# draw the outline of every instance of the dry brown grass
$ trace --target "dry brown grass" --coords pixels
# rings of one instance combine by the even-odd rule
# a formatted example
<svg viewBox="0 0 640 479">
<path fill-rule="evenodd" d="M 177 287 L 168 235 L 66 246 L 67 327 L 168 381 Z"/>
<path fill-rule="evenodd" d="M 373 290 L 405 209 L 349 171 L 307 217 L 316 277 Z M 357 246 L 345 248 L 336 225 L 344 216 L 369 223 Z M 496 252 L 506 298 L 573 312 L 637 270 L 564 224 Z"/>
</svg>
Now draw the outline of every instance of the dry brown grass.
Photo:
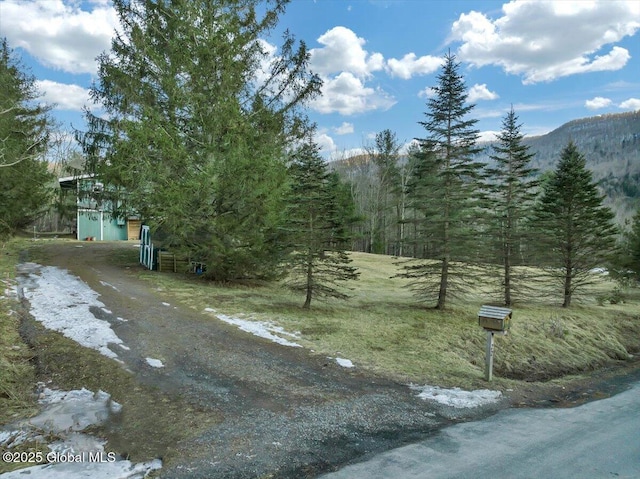
<svg viewBox="0 0 640 479">
<path fill-rule="evenodd" d="M 294 295 L 279 284 L 216 285 L 193 278 L 152 272 L 141 273 L 142 278 L 153 282 L 178 300 L 201 312 L 206 306 L 229 315 L 243 314 L 256 320 L 271 321 L 291 331 L 300 331 L 303 345 L 319 354 L 349 358 L 358 366 L 407 382 L 421 382 L 451 386 L 474 387 L 484 384 L 484 352 L 486 335 L 477 323 L 477 313 L 481 305 L 494 299 L 493 288 L 484 284 L 469 290 L 446 311 L 437 311 L 421 305 L 406 287 L 406 281 L 395 276 L 398 271 L 397 259 L 386 256 L 353 252 L 352 257 L 361 274 L 360 279 L 351 283 L 350 301 L 313 302 L 311 312 L 300 308 L 304 298 Z M 640 349 L 640 309 L 637 290 L 631 291 L 629 301 L 623 304 L 602 306 L 597 304 L 596 295 L 615 289 L 615 284 L 604 276 L 596 278 L 598 282 L 569 309 L 559 308 L 560 297 L 545 297 L 513 307 L 513 325 L 509 335 L 496 339 L 495 386 L 509 387 L 511 380 L 544 380 L 591 370 L 609 362 L 626 359 Z"/>
<path fill-rule="evenodd" d="M 35 401 L 32 395 L 34 384 L 34 371 L 29 361 L 31 354 L 28 347 L 21 339 L 19 333 L 19 318 L 17 301 L 8 294 L 14 283 L 15 273 L 15 268 L 23 242 L 14 240 L 5 243 L 0 251 L 0 278 L 2 282 L 0 289 L 0 343 L 0 425 L 21 416 L 27 415 L 35 411 Z"/>
</svg>

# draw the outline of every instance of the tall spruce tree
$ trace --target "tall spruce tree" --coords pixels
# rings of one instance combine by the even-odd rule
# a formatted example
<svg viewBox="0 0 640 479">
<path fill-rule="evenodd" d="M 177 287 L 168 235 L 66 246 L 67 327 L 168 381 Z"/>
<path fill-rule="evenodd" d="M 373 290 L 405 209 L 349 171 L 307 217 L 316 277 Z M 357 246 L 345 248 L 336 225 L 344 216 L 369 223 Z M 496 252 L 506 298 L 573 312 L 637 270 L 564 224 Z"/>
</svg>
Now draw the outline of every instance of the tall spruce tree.
<svg viewBox="0 0 640 479">
<path fill-rule="evenodd" d="M 275 26 L 289 0 L 274 0 L 266 3 L 256 0 L 113 0 L 121 25 L 110 50 L 99 57 L 98 80 L 91 91 L 92 98 L 104 106 L 108 120 L 87 113 L 89 131 L 78 135 L 94 171 L 117 192 L 127 192 L 117 203 L 136 210 L 152 228 L 163 234 L 164 244 L 176 252 L 188 253 L 206 263 L 208 277 L 218 280 L 269 276 L 282 257 L 282 242 L 279 234 L 283 208 L 282 199 L 287 178 L 285 151 L 306 132 L 306 121 L 301 106 L 319 92 L 321 81 L 307 70 L 309 54 L 304 44 L 297 45 L 288 32 L 277 55 L 271 55 L 263 40 Z"/>
<path fill-rule="evenodd" d="M 401 276 L 412 280 L 409 286 L 425 301 L 436 299 L 436 309 L 444 309 L 448 296 L 457 294 L 464 286 L 466 279 L 470 279 L 469 270 L 464 263 L 475 259 L 474 236 L 473 228 L 481 195 L 482 165 L 473 158 L 480 150 L 475 146 L 480 132 L 474 127 L 477 121 L 468 117 L 475 105 L 467 103 L 467 93 L 463 77 L 459 72 L 460 65 L 449 52 L 444 58 L 444 63 L 437 77 L 438 83 L 433 89 L 434 96 L 427 103 L 426 121 L 420 122 L 427 134 L 426 138 L 417 140 L 420 147 L 413 157 L 413 177 L 408 184 L 408 196 L 412 207 L 419 215 L 416 219 L 416 231 L 422 241 L 426 257 L 432 260 L 407 263 Z"/>
<path fill-rule="evenodd" d="M 609 208 L 603 205 L 603 196 L 599 194 L 591 173 L 586 167 L 585 157 L 580 153 L 574 143 L 570 141 L 562 151 L 558 165 L 550 180 L 544 184 L 541 198 L 537 205 L 533 224 L 537 231 L 541 248 L 539 254 L 548 267 L 549 274 L 562 286 L 563 300 L 562 307 L 569 307 L 575 292 L 594 281 L 590 271 L 594 268 L 606 264 L 615 248 L 615 240 L 616 228 L 613 222 L 614 215 Z"/>
<path fill-rule="evenodd" d="M 624 231 L 619 242 L 619 247 L 612 261 L 611 268 L 611 273 L 613 277 L 620 281 L 626 282 L 633 281 L 640 281 L 640 210 L 639 208 Z"/>
<path fill-rule="evenodd" d="M 636 281 L 640 281 L 640 208 L 639 208 L 632 220 L 631 229 L 627 237 L 627 245 L 629 256 L 628 267 L 629 271 L 632 271 Z"/>
<path fill-rule="evenodd" d="M 44 155 L 49 144 L 50 133 L 53 127 L 53 120 L 48 116 L 49 107 L 37 105 L 35 101 L 39 96 L 34 77 L 27 72 L 8 45 L 4 38 L 0 43 L 0 142 L 0 238 L 6 237 L 21 228 L 28 226 L 46 207 L 53 191 L 50 182 L 54 179 L 48 171 Z"/>
<path fill-rule="evenodd" d="M 514 273 L 513 265 L 521 264 L 526 246 L 527 230 L 523 224 L 531 215 L 536 194 L 537 183 L 532 177 L 537 171 L 530 166 L 531 159 L 535 156 L 523 142 L 524 136 L 521 132 L 521 126 L 518 122 L 518 118 L 512 108 L 503 119 L 502 130 L 497 136 L 498 143 L 493 146 L 494 154 L 489 157 L 495 162 L 495 167 L 487 168 L 490 203 L 491 225 L 487 234 L 494 243 L 498 261 L 502 266 L 502 294 L 504 306 L 512 305 L 514 292 L 522 292 L 525 282 L 531 279 Z"/>
<path fill-rule="evenodd" d="M 328 171 L 327 165 L 320 155 L 317 145 L 310 141 L 301 147 L 290 167 L 291 186 L 287 201 L 287 233 L 291 241 L 291 250 L 288 263 L 288 283 L 292 290 L 305 292 L 304 309 L 310 308 L 312 298 L 329 297 L 344 299 L 348 297 L 338 285 L 342 282 L 357 279 L 358 274 L 345 250 L 349 240 L 349 224 L 354 218 L 355 209 L 351 196 L 341 186 L 339 176 Z"/>
</svg>

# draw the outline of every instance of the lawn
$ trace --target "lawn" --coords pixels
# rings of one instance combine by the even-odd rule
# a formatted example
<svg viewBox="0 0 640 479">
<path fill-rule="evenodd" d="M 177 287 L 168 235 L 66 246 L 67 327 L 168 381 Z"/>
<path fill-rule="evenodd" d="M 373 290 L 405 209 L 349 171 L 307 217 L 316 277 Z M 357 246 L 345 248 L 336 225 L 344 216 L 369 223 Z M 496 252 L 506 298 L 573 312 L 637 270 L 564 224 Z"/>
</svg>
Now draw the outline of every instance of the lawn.
<svg viewBox="0 0 640 479">
<path fill-rule="evenodd" d="M 396 277 L 399 270 L 397 257 L 352 252 L 353 263 L 360 270 L 360 279 L 350 283 L 350 300 L 313 301 L 311 310 L 302 310 L 303 297 L 292 293 L 279 283 L 222 285 L 206 282 L 196 277 L 145 271 L 140 273 L 140 277 L 153 283 L 180 302 L 196 310 L 212 308 L 218 313 L 274 323 L 291 332 L 299 332 L 302 339 L 298 342 L 318 354 L 348 358 L 358 366 L 404 382 L 430 383 L 444 386 L 485 387 L 484 368 L 486 333 L 478 324 L 477 315 L 481 305 L 492 301 L 491 287 L 472 288 L 450 305 L 447 311 L 438 311 L 420 303 L 407 287 L 406 280 Z M 592 370 L 615 361 L 628 359 L 640 349 L 640 291 L 636 289 L 625 290 L 625 303 L 611 304 L 602 301 L 618 286 L 605 275 L 597 275 L 595 284 L 568 309 L 559 307 L 562 298 L 558 295 L 514 306 L 512 325 L 508 335 L 496 337 L 494 371 L 495 387 L 509 388 L 513 380 L 541 381 Z"/>
</svg>

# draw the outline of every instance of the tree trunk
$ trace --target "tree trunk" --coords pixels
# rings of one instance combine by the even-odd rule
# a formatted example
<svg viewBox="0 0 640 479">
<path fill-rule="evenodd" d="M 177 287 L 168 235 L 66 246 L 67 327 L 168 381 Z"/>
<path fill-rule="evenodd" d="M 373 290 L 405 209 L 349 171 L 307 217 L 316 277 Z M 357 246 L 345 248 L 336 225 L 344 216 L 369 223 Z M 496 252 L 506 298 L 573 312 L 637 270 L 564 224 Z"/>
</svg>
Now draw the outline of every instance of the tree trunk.
<svg viewBox="0 0 640 479">
<path fill-rule="evenodd" d="M 441 310 L 445 309 L 448 280 L 448 272 L 449 260 L 448 256 L 443 257 L 442 265 L 440 286 L 437 305 L 435 309 Z"/>
<path fill-rule="evenodd" d="M 504 302 L 505 306 L 511 306 L 512 302 L 511 295 L 511 240 L 509 233 L 508 232 L 505 239 L 504 258 Z"/>
<path fill-rule="evenodd" d="M 565 276 L 564 283 L 564 301 L 562 306 L 566 308 L 570 307 L 572 294 L 571 289 L 571 269 L 567 269 Z"/>
</svg>

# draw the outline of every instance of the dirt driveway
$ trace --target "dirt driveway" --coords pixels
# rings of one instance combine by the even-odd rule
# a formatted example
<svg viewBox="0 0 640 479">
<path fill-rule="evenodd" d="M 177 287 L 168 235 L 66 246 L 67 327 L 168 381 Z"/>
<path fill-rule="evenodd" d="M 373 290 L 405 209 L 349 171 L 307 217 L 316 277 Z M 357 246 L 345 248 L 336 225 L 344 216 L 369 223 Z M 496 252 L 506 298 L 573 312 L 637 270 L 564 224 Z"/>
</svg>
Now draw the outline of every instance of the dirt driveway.
<svg viewBox="0 0 640 479">
<path fill-rule="evenodd" d="M 138 268 L 114 265 L 110 255 L 119 248 L 133 248 L 132 243 L 82 243 L 70 242 L 44 245 L 42 263 L 66 269 L 83 279 L 100 297 L 106 308 L 95 308 L 94 315 L 107 320 L 129 349 L 117 349 L 121 364 L 97 354 L 78 358 L 73 355 L 80 347 L 71 347 L 63 353 L 49 354 L 43 335 L 51 334 L 33 322 L 24 328 L 26 336 L 38 351 L 39 374 L 56 382 L 103 389 L 124 406 L 122 416 L 97 432 L 108 439 L 109 448 L 136 462 L 159 457 L 165 462 L 160 477 L 189 478 L 312 477 L 368 455 L 424 437 L 438 428 L 451 422 L 489 414 L 500 405 L 470 410 L 454 409 L 423 401 L 405 385 L 395 383 L 355 369 L 347 369 L 307 349 L 285 347 L 251 335 L 201 312 L 182 306 L 167 291 L 158 291 L 151 283 L 137 279 Z M 145 358 L 159 358 L 165 367 L 152 368 Z M 55 363 L 69 363 L 75 375 Z"/>
</svg>

